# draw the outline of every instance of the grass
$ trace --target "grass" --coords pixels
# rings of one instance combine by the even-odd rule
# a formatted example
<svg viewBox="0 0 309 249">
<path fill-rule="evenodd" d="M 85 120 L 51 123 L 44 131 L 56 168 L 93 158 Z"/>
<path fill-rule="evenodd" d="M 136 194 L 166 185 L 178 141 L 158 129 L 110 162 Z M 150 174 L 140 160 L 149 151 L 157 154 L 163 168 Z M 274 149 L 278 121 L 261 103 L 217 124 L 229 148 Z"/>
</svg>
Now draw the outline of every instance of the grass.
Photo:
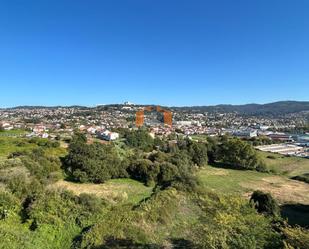
<svg viewBox="0 0 309 249">
<path fill-rule="evenodd" d="M 29 151 L 37 147 L 37 145 L 35 144 L 27 143 L 28 139 L 24 138 L 6 137 L 0 137 L 0 157 L 7 157 L 10 153 L 18 151 Z"/>
<path fill-rule="evenodd" d="M 195 140 L 197 140 L 201 142 L 207 141 L 207 138 L 210 136 L 202 134 L 198 134 L 196 135 L 190 135 L 191 138 Z"/>
<path fill-rule="evenodd" d="M 0 137 L 3 136 L 1 137 L 12 136 L 22 136 L 27 134 L 30 133 L 24 130 L 9 130 L 7 131 L 0 131 Z"/>
<path fill-rule="evenodd" d="M 29 138 L 9 137 L 1 137 L 0 135 L 0 160 L 5 158 L 14 152 L 25 152 L 23 151 L 30 152 L 32 149 L 40 147 L 35 143 L 29 143 L 30 139 Z M 46 148 L 46 152 L 48 155 L 52 155 L 61 157 L 65 155 L 66 155 L 67 151 L 66 148 L 62 147 L 56 148 Z"/>
<path fill-rule="evenodd" d="M 80 233 L 81 229 L 77 226 L 72 224 L 68 224 L 65 226 L 55 226 L 43 224 L 37 230 L 33 231 L 29 231 L 29 223 L 20 223 L 20 218 L 16 216 L 13 216 L 0 222 L 0 249 L 21 249 L 19 248 L 28 249 L 38 248 L 53 249 L 70 249 L 72 244 L 72 239 Z"/>
<path fill-rule="evenodd" d="M 147 187 L 143 184 L 137 181 L 130 179 L 114 179 L 110 180 L 105 183 L 101 184 L 85 183 L 74 183 L 62 180 L 49 187 L 58 188 L 63 188 L 71 191 L 77 195 L 84 193 L 94 194 L 112 203 L 126 203 L 136 204 L 150 196 L 152 192 L 152 187 Z"/>
<path fill-rule="evenodd" d="M 208 166 L 198 172 L 198 177 L 204 187 L 213 191 L 228 195 L 241 195 L 248 198 L 254 190 L 260 190 L 271 193 L 280 203 L 300 203 L 305 205 L 309 205 L 309 197 L 307 193 L 309 192 L 309 185 L 302 182 L 289 179 L 285 176 L 281 176 L 253 171 L 246 171 L 229 169 L 225 169 Z"/>
<path fill-rule="evenodd" d="M 305 173 L 309 173 L 309 159 L 291 156 L 285 156 L 278 154 L 267 152 L 257 151 L 260 156 L 265 162 L 268 168 L 274 172 L 280 174 L 284 174 L 290 177 L 300 175 Z"/>
<path fill-rule="evenodd" d="M 241 185 L 241 183 L 249 181 L 256 181 L 260 180 L 264 177 L 268 176 L 268 174 L 254 171 L 247 171 L 228 169 L 219 168 L 210 166 L 206 166 L 206 167 L 198 172 L 198 177 L 201 182 L 203 186 L 209 189 L 223 193 L 230 194 L 241 194 L 245 192 L 251 188 L 246 188 Z"/>
<path fill-rule="evenodd" d="M 62 157 L 66 156 L 68 152 L 67 153 L 67 149 L 62 147 L 57 147 L 59 148 L 47 148 L 45 151 L 46 155 L 53 156 Z"/>
</svg>

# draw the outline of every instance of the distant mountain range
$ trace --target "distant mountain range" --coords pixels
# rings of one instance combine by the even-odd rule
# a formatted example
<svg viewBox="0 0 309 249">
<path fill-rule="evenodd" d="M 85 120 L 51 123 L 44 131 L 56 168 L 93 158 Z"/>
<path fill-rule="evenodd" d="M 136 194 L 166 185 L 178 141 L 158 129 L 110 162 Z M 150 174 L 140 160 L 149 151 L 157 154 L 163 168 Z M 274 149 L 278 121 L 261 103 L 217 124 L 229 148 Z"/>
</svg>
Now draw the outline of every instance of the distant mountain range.
<svg viewBox="0 0 309 249">
<path fill-rule="evenodd" d="M 196 106 L 174 107 L 166 107 L 177 111 L 207 112 L 212 113 L 218 112 L 221 113 L 231 113 L 235 112 L 244 115 L 283 115 L 291 113 L 295 113 L 305 111 L 309 111 L 309 101 L 280 101 L 276 102 L 264 104 L 255 104 L 233 105 L 229 105 L 225 104 L 210 106 Z M 97 107 L 89 107 L 74 105 L 76 106 L 56 106 L 52 107 L 42 106 L 20 106 L 8 109 L 18 109 L 23 108 L 23 109 L 46 108 L 50 108 L 50 109 L 62 107 L 64 108 L 68 107 L 72 107 L 86 109 L 93 109 Z M 121 104 L 113 104 L 109 105 L 104 105 L 105 108 L 111 107 L 124 106 Z M 148 106 L 146 105 L 136 105 L 139 106 Z"/>
<path fill-rule="evenodd" d="M 303 111 L 309 111 L 309 101 L 281 101 L 277 102 L 264 104 L 256 104 L 234 105 L 226 105 L 204 106 L 180 107 L 175 107 L 172 109 L 179 110 L 187 110 L 207 112 L 213 113 L 216 112 L 227 113 L 236 112 L 240 114 L 247 115 L 278 115 L 282 114 L 282 115 L 291 113 L 295 113 Z"/>
</svg>

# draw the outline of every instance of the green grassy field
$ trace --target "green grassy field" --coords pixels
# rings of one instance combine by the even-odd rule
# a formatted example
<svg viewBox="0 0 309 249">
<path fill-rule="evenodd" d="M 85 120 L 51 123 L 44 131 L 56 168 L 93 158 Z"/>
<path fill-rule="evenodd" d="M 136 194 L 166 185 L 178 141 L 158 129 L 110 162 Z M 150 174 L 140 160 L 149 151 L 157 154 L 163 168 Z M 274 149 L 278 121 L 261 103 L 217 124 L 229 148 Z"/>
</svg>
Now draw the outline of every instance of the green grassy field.
<svg viewBox="0 0 309 249">
<path fill-rule="evenodd" d="M 27 134 L 30 133 L 24 130 L 9 130 L 7 131 L 0 131 L 0 137 L 3 136 L 3 137 L 10 136 L 14 136 L 12 137 L 16 136 L 19 137 L 17 136 L 22 136 Z"/>
<path fill-rule="evenodd" d="M 14 152 L 24 152 L 24 151 L 28 152 L 35 148 L 36 148 L 40 147 L 35 143 L 31 143 L 29 138 L 8 137 L 3 136 L 2 138 L 0 135 L 0 160 L 5 158 Z M 66 148 L 61 147 L 57 147 L 59 148 L 46 148 L 46 153 L 49 155 L 60 156 L 64 156 L 67 152 Z"/>
<path fill-rule="evenodd" d="M 258 154 L 262 157 L 266 164 L 268 168 L 280 174 L 284 174 L 290 177 L 298 175 L 305 173 L 309 173 L 309 159 L 291 156 L 291 157 L 273 153 L 267 152 L 258 151 Z"/>
<path fill-rule="evenodd" d="M 1 238 L 0 249 L 31 249 L 35 248 L 56 249 L 71 248 L 72 239 L 79 234 L 81 230 L 78 226 L 74 225 L 62 226 L 57 227 L 49 225 L 43 225 L 35 231 L 29 231 L 29 223 L 20 223 L 20 217 L 14 216 L 1 222 L 0 226 L 1 226 L 0 236 Z"/>
<path fill-rule="evenodd" d="M 253 171 L 237 170 L 213 167 L 214 166 L 207 166 L 198 172 L 197 175 L 203 187 L 218 193 L 229 195 L 241 195 L 248 198 L 254 190 L 260 190 L 271 193 L 281 204 L 292 203 L 300 203 L 305 205 L 309 205 L 309 197 L 307 193 L 309 192 L 309 184 L 299 181 L 289 179 L 289 177 L 284 175 L 277 175 L 270 173 L 264 173 Z"/>
<path fill-rule="evenodd" d="M 7 157 L 10 153 L 20 151 L 29 151 L 37 146 L 36 144 L 32 144 L 27 142 L 29 140 L 25 138 L 6 137 L 0 137 L 0 157 Z"/>
<path fill-rule="evenodd" d="M 245 171 L 229 169 L 218 168 L 210 166 L 206 166 L 206 167 L 198 172 L 198 177 L 204 187 L 212 190 L 227 194 L 242 194 L 249 190 L 249 188 L 242 187 L 241 183 L 251 181 L 256 181 L 260 180 L 264 177 L 270 176 L 266 173 L 262 173 L 254 171 Z"/>
<path fill-rule="evenodd" d="M 201 135 L 191 135 L 190 137 L 195 140 L 197 140 L 201 142 L 203 141 L 207 141 L 207 137 L 210 137 L 207 135 L 199 134 Z"/>
</svg>

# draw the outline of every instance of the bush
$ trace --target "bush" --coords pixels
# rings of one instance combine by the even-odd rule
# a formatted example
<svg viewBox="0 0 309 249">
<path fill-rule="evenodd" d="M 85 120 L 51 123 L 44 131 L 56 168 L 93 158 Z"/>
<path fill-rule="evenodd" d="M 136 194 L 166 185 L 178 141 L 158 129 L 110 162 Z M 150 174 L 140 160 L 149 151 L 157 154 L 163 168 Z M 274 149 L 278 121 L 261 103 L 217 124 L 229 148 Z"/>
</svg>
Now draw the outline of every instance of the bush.
<svg viewBox="0 0 309 249">
<path fill-rule="evenodd" d="M 14 194 L 18 197 L 21 198 L 25 197 L 28 193 L 29 191 L 28 186 L 28 182 L 27 178 L 24 174 L 20 174 L 18 175 L 12 176 L 12 177 L 7 179 L 5 183 L 6 183 L 8 189 Z"/>
<path fill-rule="evenodd" d="M 285 241 L 288 246 L 286 247 L 289 248 L 293 247 L 291 248 L 307 249 L 309 244 L 309 231 L 303 228 L 299 227 L 291 228 L 293 227 L 287 227 L 283 229 L 283 233 L 285 237 Z"/>
<path fill-rule="evenodd" d="M 305 182 L 305 183 L 309 183 L 309 173 L 306 173 L 304 174 L 290 178 L 292 179 Z"/>
<path fill-rule="evenodd" d="M 264 192 L 257 190 L 259 191 L 254 191 L 250 199 L 250 202 L 252 202 L 259 213 L 261 213 L 274 216 L 278 216 L 280 212 L 280 209 L 278 204 L 274 198 L 268 193 L 264 193 Z"/>
<path fill-rule="evenodd" d="M 276 156 L 272 155 L 268 155 L 267 158 L 270 159 L 276 159 Z"/>
<path fill-rule="evenodd" d="M 61 172 L 61 163 L 58 157 L 52 156 L 46 156 L 44 150 L 40 149 L 34 149 L 31 154 L 27 156 L 23 156 L 22 155 L 21 160 L 24 166 L 29 170 L 30 174 L 40 181 L 40 182 L 45 183 L 49 180 L 51 179 L 52 175 L 51 176 L 52 173 Z"/>
<path fill-rule="evenodd" d="M 18 158 L 11 158 L 6 160 L 0 161 L 0 169 L 4 169 L 18 167 L 22 167 L 23 165 L 20 159 Z"/>
<path fill-rule="evenodd" d="M 83 193 L 79 195 L 78 199 L 78 203 L 83 206 L 83 208 L 87 210 L 92 213 L 99 212 L 102 210 L 103 201 L 94 195 L 92 194 L 90 194 Z"/>
<path fill-rule="evenodd" d="M 229 197 L 220 196 L 212 193 L 210 194 L 201 194 L 199 197 L 199 204 L 204 212 L 203 213 L 199 223 L 193 226 L 194 236 L 192 236 L 192 241 L 195 241 L 198 246 L 197 248 L 230 248 L 237 249 L 260 248 L 268 248 L 277 249 L 282 248 L 282 243 L 280 234 L 273 231 L 271 222 L 269 218 L 258 214 L 256 212 L 252 207 L 241 198 L 228 196 Z"/>
<path fill-rule="evenodd" d="M 59 227 L 65 224 L 75 224 L 81 226 L 88 224 L 92 221 L 92 217 L 96 217 L 96 216 L 101 214 L 105 206 L 102 200 L 92 195 L 86 194 L 82 194 L 78 197 L 68 191 L 58 190 L 48 190 L 39 195 L 35 195 L 33 199 L 30 195 L 30 205 L 25 206 L 26 210 L 26 216 L 35 223 L 37 227 L 39 227 L 44 224 L 48 224 L 53 225 Z"/>
<path fill-rule="evenodd" d="M 20 204 L 18 199 L 12 194 L 8 192 L 4 191 L 0 191 L 0 212 L 6 213 L 13 212 L 17 212 L 17 211 L 19 208 L 19 204 Z M 1 217 L 1 213 L 0 215 Z"/>
</svg>

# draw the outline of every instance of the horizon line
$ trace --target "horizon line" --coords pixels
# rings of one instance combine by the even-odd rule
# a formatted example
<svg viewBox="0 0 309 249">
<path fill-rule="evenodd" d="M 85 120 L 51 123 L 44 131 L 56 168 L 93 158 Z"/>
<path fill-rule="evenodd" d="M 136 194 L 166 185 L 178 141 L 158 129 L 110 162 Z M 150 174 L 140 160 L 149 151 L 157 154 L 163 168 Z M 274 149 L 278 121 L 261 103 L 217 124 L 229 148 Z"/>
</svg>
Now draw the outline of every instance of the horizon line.
<svg viewBox="0 0 309 249">
<path fill-rule="evenodd" d="M 162 106 L 174 108 L 196 107 L 214 106 L 218 106 L 227 105 L 231 106 L 252 105 L 261 105 L 277 103 L 284 102 L 309 102 L 309 100 L 278 100 L 276 101 L 259 103 L 255 102 L 240 104 L 231 104 L 227 103 L 213 104 L 190 105 L 173 105 L 153 104 L 136 103 L 130 102 L 132 106 Z M 0 107 L 0 109 L 9 109 L 20 108 L 25 107 L 23 108 L 35 107 L 40 108 L 38 107 L 51 108 L 61 108 L 61 107 L 65 108 L 74 107 L 95 108 L 101 106 L 121 105 L 125 105 L 124 103 L 129 101 L 125 101 L 121 103 L 96 104 L 94 105 L 83 105 L 79 104 L 63 105 L 20 105 L 5 107 Z"/>
</svg>

